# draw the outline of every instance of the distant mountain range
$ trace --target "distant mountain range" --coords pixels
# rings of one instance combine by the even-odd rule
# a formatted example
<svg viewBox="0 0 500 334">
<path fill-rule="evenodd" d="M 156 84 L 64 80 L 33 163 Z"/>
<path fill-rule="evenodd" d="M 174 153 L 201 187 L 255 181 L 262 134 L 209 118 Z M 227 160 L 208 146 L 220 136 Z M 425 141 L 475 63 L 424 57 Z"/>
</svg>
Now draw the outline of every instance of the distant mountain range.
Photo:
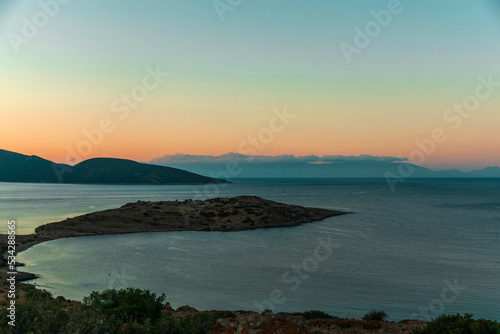
<svg viewBox="0 0 500 334">
<path fill-rule="evenodd" d="M 455 169 L 438 171 L 408 163 L 406 159 L 386 156 L 371 156 L 367 155 L 355 156 L 297 156 L 292 155 L 270 156 L 249 156 L 236 153 L 229 153 L 219 156 L 191 155 L 179 154 L 167 155 L 154 159 L 149 163 L 171 166 L 214 177 L 246 178 L 384 178 L 388 177 L 395 178 L 399 177 L 406 178 L 500 178 L 500 167 L 489 167 L 484 169 L 465 172 Z"/>
<path fill-rule="evenodd" d="M 154 159 L 149 163 L 141 163 L 130 160 L 110 158 L 95 158 L 83 161 L 74 166 L 56 163 L 33 155 L 29 156 L 0 149 L 0 182 L 60 183 L 81 184 L 202 184 L 226 182 L 233 178 L 393 178 L 500 178 L 500 167 L 492 167 L 466 172 L 455 169 L 439 171 L 410 164 L 403 158 L 370 156 L 302 156 L 296 157 L 292 155 L 272 156 L 250 156 L 234 153 L 230 153 L 219 156 L 207 156 L 178 154 L 164 156 Z"/>
<path fill-rule="evenodd" d="M 136 162 L 131 160 L 108 158 L 97 158 L 86 160 L 74 166 L 56 163 L 33 155 L 29 156 L 0 149 L 0 182 L 59 183 L 84 184 L 196 184 L 219 183 L 226 181 L 200 175 L 180 169 Z"/>
</svg>

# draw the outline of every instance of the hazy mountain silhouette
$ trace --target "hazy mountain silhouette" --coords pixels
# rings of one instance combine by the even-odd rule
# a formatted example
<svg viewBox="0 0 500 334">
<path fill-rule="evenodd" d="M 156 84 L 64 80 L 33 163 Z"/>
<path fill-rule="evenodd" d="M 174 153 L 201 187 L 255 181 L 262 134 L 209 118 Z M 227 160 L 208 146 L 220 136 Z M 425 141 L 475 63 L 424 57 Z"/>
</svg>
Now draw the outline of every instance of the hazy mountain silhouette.
<svg viewBox="0 0 500 334">
<path fill-rule="evenodd" d="M 131 160 L 108 158 L 95 158 L 84 161 L 74 166 L 55 163 L 37 156 L 29 156 L 0 149 L 0 182 L 59 183 L 92 184 L 196 184 L 219 183 L 224 181 L 200 175 L 180 169 L 136 162 Z"/>
<path fill-rule="evenodd" d="M 500 168 L 498 167 L 488 167 L 486 168 L 472 171 L 467 173 L 467 176 L 474 177 L 491 177 L 493 178 L 500 177 Z"/>
<path fill-rule="evenodd" d="M 197 156 L 180 154 L 163 156 L 152 160 L 151 163 L 167 165 L 214 177 L 223 177 L 226 170 L 236 171 L 229 176 L 236 178 L 357 178 L 384 178 L 388 176 L 392 178 L 400 177 L 407 178 L 451 178 L 474 177 L 500 177 L 500 168 L 494 167 L 468 172 L 464 172 L 457 169 L 438 171 L 428 168 L 410 164 L 404 158 L 371 156 L 364 155 L 360 156 L 296 156 L 291 155 L 273 156 L 258 156 L 252 157 L 234 153 L 230 153 L 219 156 Z M 227 169 L 230 163 L 232 168 Z"/>
<path fill-rule="evenodd" d="M 0 150 L 0 182 L 37 182 L 58 183 L 58 178 L 53 167 L 54 163 L 48 160 L 33 155 L 29 156 L 4 150 Z M 59 164 L 55 164 L 54 168 L 69 168 L 70 166 Z"/>
</svg>

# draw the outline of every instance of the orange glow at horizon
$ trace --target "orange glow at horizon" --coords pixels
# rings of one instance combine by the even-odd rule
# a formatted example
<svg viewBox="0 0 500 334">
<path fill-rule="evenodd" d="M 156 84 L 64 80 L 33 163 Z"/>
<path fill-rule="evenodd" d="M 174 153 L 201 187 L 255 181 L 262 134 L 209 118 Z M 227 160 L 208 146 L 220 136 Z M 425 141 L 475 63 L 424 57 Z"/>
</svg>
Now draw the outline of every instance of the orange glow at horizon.
<svg viewBox="0 0 500 334">
<path fill-rule="evenodd" d="M 370 13 L 370 3 L 346 4 L 343 9 L 328 1 L 322 3 L 333 18 L 329 22 L 317 20 L 316 7 L 305 2 L 287 6 L 285 16 L 281 6 L 269 5 L 268 19 L 255 26 L 256 12 L 240 11 L 241 19 L 219 24 L 211 6 L 201 6 L 193 11 L 190 2 L 154 1 L 141 9 L 141 15 L 134 15 L 135 6 L 123 6 L 118 10 L 111 4 L 86 1 L 66 6 L 64 11 L 16 53 L 8 37 L 0 40 L 0 91 L 2 95 L 0 111 L 0 148 L 64 163 L 74 163 L 94 157 L 114 157 L 145 161 L 167 154 L 219 155 L 230 152 L 270 155 L 363 155 L 407 157 L 420 147 L 415 142 L 427 139 L 435 128 L 442 128 L 448 138 L 425 157 L 424 165 L 500 166 L 500 112 L 500 76 L 496 56 L 500 51 L 499 43 L 492 43 L 498 35 L 498 22 L 491 17 L 491 8 L 479 2 L 456 2 L 452 8 L 457 15 L 448 15 L 448 4 L 439 4 L 430 12 L 426 3 L 412 4 L 415 10 L 389 29 L 349 62 L 338 46 L 352 37 L 352 27 L 358 25 L 360 9 Z M 31 17 L 39 8 L 38 2 L 3 7 L 1 26 L 7 31 L 19 31 L 24 17 Z M 445 116 L 450 108 L 479 93 L 482 97 L 473 112 Z M 275 108 L 281 111 L 285 108 L 295 116 L 285 127 L 273 121 Z M 96 15 L 92 25 L 84 26 L 96 8 L 105 8 L 116 15 Z M 297 25 L 298 19 L 308 23 Z M 422 19 L 430 24 L 421 26 Z"/>
<path fill-rule="evenodd" d="M 260 142 L 259 135 L 265 129 L 269 129 L 275 114 L 269 103 L 261 102 L 255 109 L 248 107 L 247 101 L 241 101 L 240 114 L 231 113 L 235 104 L 220 104 L 216 101 L 209 105 L 186 103 L 176 99 L 164 100 L 156 96 L 122 120 L 98 99 L 92 106 L 86 103 L 68 113 L 68 108 L 75 107 L 75 103 L 56 99 L 36 104 L 30 100 L 24 101 L 16 107 L 13 99 L 6 99 L 15 112 L 3 120 L 10 125 L 0 131 L 0 141 L 6 144 L 1 148 L 28 155 L 36 155 L 55 162 L 72 164 L 94 157 L 109 157 L 148 161 L 166 154 L 220 155 L 229 152 L 246 153 L 250 147 L 256 154 L 273 156 L 285 154 L 304 155 L 364 155 L 406 157 L 419 148 L 415 141 L 423 141 L 429 138 L 433 129 L 437 127 L 443 128 L 447 137 L 446 142 L 436 144 L 435 150 L 427 156 L 423 165 L 492 166 L 500 166 L 500 157 L 491 154 L 499 149 L 500 136 L 492 120 L 492 115 L 500 119 L 491 102 L 467 120 L 456 130 L 442 120 L 442 107 L 434 115 L 424 118 L 419 113 L 420 121 L 408 123 L 400 114 L 400 109 L 404 107 L 404 102 L 395 103 L 390 111 L 388 103 L 376 106 L 382 110 L 376 113 L 372 100 L 365 101 L 365 108 L 372 113 L 364 113 L 362 103 L 337 102 L 335 112 L 321 104 L 316 105 L 313 112 L 309 112 L 304 101 L 286 109 L 296 117 L 278 131 L 273 132 L 272 139 Z M 258 141 L 257 147 L 251 144 L 251 136 Z M 86 108 L 102 107 L 89 113 Z M 107 120 L 105 129 L 101 129 L 103 120 Z M 176 114 L 171 110 L 183 110 Z M 202 108 L 209 112 L 200 113 Z"/>
</svg>

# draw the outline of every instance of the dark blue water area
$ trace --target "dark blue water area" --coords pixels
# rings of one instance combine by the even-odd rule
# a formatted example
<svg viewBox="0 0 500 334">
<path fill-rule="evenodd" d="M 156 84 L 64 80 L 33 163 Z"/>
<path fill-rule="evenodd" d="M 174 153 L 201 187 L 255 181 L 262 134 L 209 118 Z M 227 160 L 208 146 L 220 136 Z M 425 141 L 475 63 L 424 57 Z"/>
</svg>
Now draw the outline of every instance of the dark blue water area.
<svg viewBox="0 0 500 334">
<path fill-rule="evenodd" d="M 296 227 L 237 232 L 190 232 L 148 233 L 63 239 L 40 244 L 20 254 L 19 260 L 26 263 L 26 270 L 42 275 L 35 283 L 58 295 L 80 300 L 92 291 L 133 286 L 165 294 L 174 307 L 188 304 L 199 309 L 237 309 L 260 310 L 271 307 L 275 311 L 300 311 L 318 309 L 341 316 L 363 314 L 372 309 L 385 310 L 390 316 L 390 320 L 413 318 L 427 319 L 445 313 L 472 313 L 478 317 L 500 320 L 500 179 L 410 179 L 397 184 L 394 192 L 382 179 L 271 179 L 253 180 L 235 179 L 233 184 L 219 186 L 117 186 L 37 185 L 29 190 L 14 184 L 2 184 L 1 206 L 8 204 L 23 211 L 20 221 L 31 220 L 29 229 L 37 226 L 37 198 L 43 198 L 43 216 L 50 218 L 77 212 L 87 212 L 119 206 L 137 200 L 175 200 L 254 195 L 285 203 L 349 211 L 354 213 Z"/>
</svg>

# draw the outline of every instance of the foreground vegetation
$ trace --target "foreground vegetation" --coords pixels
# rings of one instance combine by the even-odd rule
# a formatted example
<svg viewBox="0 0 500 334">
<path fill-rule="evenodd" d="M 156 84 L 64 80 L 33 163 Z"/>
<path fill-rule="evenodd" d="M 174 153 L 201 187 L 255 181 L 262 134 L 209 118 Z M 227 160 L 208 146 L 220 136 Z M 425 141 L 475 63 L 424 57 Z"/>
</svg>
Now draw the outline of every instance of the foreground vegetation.
<svg viewBox="0 0 500 334">
<path fill-rule="evenodd" d="M 253 312 L 243 312 L 215 311 L 199 312 L 187 306 L 173 310 L 165 300 L 165 295 L 158 296 L 146 290 L 128 288 L 119 290 L 112 289 L 101 292 L 94 292 L 81 303 L 68 301 L 61 297 L 55 298 L 47 291 L 33 289 L 27 293 L 23 300 L 16 303 L 15 328 L 9 324 L 7 305 L 4 301 L 0 311 L 0 333 L 21 333 L 25 334 L 60 333 L 90 334 L 97 333 L 163 333 L 168 334 L 231 333 L 310 333 L 320 329 L 324 334 L 334 330 L 338 332 L 345 329 L 359 333 L 372 332 L 385 333 L 384 328 L 391 325 L 402 325 L 406 322 L 390 323 L 385 320 L 388 316 L 385 312 L 371 311 L 361 319 L 342 319 L 317 310 L 291 314 L 285 313 L 274 314 L 268 310 L 260 314 Z M 426 334 L 445 333 L 456 334 L 465 333 L 500 334 L 500 324 L 485 319 L 474 320 L 470 314 L 463 316 L 442 316 L 429 323 L 419 322 L 417 327 L 404 326 L 404 333 Z"/>
<path fill-rule="evenodd" d="M 83 303 L 70 303 L 59 297 L 54 299 L 49 292 L 35 289 L 27 293 L 25 300 L 17 306 L 15 327 L 9 326 L 6 307 L 2 307 L 0 314 L 2 319 L 0 327 L 4 333 L 80 333 L 84 334 L 103 333 L 206 333 L 214 327 L 217 319 L 232 316 L 229 312 L 215 312 L 211 314 L 198 313 L 180 318 L 176 318 L 172 315 L 162 311 L 170 305 L 164 302 L 165 296 L 159 296 L 146 290 L 128 288 L 120 290 L 106 290 L 102 292 L 94 292 L 84 299 Z"/>
<path fill-rule="evenodd" d="M 493 321 L 482 319 L 473 319 L 473 314 L 466 314 L 464 316 L 458 315 L 443 315 L 432 321 L 423 329 L 414 331 L 414 334 L 476 334 L 496 334 L 500 333 L 500 324 Z"/>
</svg>

